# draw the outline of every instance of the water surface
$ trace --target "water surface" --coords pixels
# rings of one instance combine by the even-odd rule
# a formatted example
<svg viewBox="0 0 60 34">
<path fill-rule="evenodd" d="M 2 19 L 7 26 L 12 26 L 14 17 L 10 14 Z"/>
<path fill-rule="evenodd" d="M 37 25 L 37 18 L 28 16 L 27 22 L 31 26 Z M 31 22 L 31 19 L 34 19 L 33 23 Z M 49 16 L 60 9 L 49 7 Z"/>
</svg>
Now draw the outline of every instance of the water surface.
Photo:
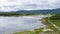
<svg viewBox="0 0 60 34">
<path fill-rule="evenodd" d="M 10 17 L 6 17 L 0 16 L 0 33 L 9 32 L 14 32 L 26 30 L 33 29 L 40 27 L 45 27 L 45 25 L 41 23 L 42 22 L 37 19 L 39 17 L 37 16 L 38 17 L 34 16 L 26 16 L 14 17 L 15 16 Z M 43 17 L 39 16 L 40 19 Z"/>
</svg>

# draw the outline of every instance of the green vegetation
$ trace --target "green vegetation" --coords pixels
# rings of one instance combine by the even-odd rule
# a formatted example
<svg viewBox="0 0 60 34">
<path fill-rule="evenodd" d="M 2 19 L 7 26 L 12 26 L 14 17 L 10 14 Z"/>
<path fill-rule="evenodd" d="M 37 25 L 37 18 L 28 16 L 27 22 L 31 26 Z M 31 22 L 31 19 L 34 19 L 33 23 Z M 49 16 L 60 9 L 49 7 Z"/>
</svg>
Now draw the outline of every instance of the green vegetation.
<svg viewBox="0 0 60 34">
<path fill-rule="evenodd" d="M 37 34 L 43 31 L 43 28 L 38 28 L 36 29 L 32 30 L 34 31 L 29 31 L 17 32 L 13 34 Z"/>
<path fill-rule="evenodd" d="M 34 15 L 38 15 L 40 14 L 30 13 L 23 13 L 11 12 L 0 12 L 0 16 L 23 16 Z"/>
<path fill-rule="evenodd" d="M 36 34 L 32 31 L 25 31 L 23 32 L 19 32 L 13 34 Z"/>
<path fill-rule="evenodd" d="M 51 29 L 55 32 L 59 30 L 53 26 L 53 25 L 48 22 L 48 18 L 47 18 L 42 19 L 46 21 L 42 22 L 46 25 L 46 29 Z"/>
<path fill-rule="evenodd" d="M 57 14 L 51 17 L 50 18 L 51 22 L 55 24 L 56 26 L 60 27 L 60 14 Z"/>
<path fill-rule="evenodd" d="M 38 29 L 34 29 L 35 33 L 37 33 L 37 34 L 44 31 L 42 30 L 45 28 L 36 28 Z"/>
<path fill-rule="evenodd" d="M 39 15 L 42 13 L 32 13 L 34 12 L 29 13 L 19 12 L 0 12 L 0 16 L 26 16 L 35 15 Z M 47 15 L 48 14 L 41 14 L 43 15 Z"/>
</svg>

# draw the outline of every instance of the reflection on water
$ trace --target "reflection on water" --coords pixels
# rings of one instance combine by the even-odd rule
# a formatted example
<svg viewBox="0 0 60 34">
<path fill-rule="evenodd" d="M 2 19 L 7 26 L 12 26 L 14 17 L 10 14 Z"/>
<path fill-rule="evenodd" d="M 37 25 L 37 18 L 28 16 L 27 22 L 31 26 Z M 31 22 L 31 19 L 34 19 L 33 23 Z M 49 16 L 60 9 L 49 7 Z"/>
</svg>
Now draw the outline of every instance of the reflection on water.
<svg viewBox="0 0 60 34">
<path fill-rule="evenodd" d="M 40 27 L 45 27 L 45 25 L 44 25 L 39 21 L 37 20 L 39 19 L 35 19 L 35 18 L 31 16 L 31 17 L 26 16 L 14 17 L 6 17 L 0 16 L 0 32 L 15 32 L 25 30 L 32 29 Z"/>
</svg>

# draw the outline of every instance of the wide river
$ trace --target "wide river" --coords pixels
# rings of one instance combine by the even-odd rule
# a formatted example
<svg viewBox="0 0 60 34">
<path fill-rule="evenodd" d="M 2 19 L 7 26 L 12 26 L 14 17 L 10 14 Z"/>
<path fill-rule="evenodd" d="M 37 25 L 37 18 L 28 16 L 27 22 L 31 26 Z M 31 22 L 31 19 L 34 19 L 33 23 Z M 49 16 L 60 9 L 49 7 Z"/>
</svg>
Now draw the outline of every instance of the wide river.
<svg viewBox="0 0 60 34">
<path fill-rule="evenodd" d="M 11 16 L 12 17 L 5 16 L 7 17 L 1 16 L 0 17 L 0 33 L 11 32 L 16 32 L 20 31 L 33 29 L 43 27 L 44 29 L 45 25 L 41 23 L 42 22 L 38 20 L 43 18 L 43 16 L 21 16 L 17 17 Z"/>
</svg>

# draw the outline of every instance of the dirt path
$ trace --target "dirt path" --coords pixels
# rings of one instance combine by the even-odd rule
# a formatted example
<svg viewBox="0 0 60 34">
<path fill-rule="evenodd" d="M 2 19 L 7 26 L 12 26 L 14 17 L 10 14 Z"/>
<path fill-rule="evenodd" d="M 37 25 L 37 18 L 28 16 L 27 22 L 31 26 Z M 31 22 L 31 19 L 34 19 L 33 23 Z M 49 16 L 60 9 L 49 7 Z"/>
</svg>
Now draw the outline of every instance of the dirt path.
<svg viewBox="0 0 60 34">
<path fill-rule="evenodd" d="M 51 24 L 60 31 L 60 28 L 50 21 L 50 18 L 48 16 L 48 22 Z"/>
</svg>

